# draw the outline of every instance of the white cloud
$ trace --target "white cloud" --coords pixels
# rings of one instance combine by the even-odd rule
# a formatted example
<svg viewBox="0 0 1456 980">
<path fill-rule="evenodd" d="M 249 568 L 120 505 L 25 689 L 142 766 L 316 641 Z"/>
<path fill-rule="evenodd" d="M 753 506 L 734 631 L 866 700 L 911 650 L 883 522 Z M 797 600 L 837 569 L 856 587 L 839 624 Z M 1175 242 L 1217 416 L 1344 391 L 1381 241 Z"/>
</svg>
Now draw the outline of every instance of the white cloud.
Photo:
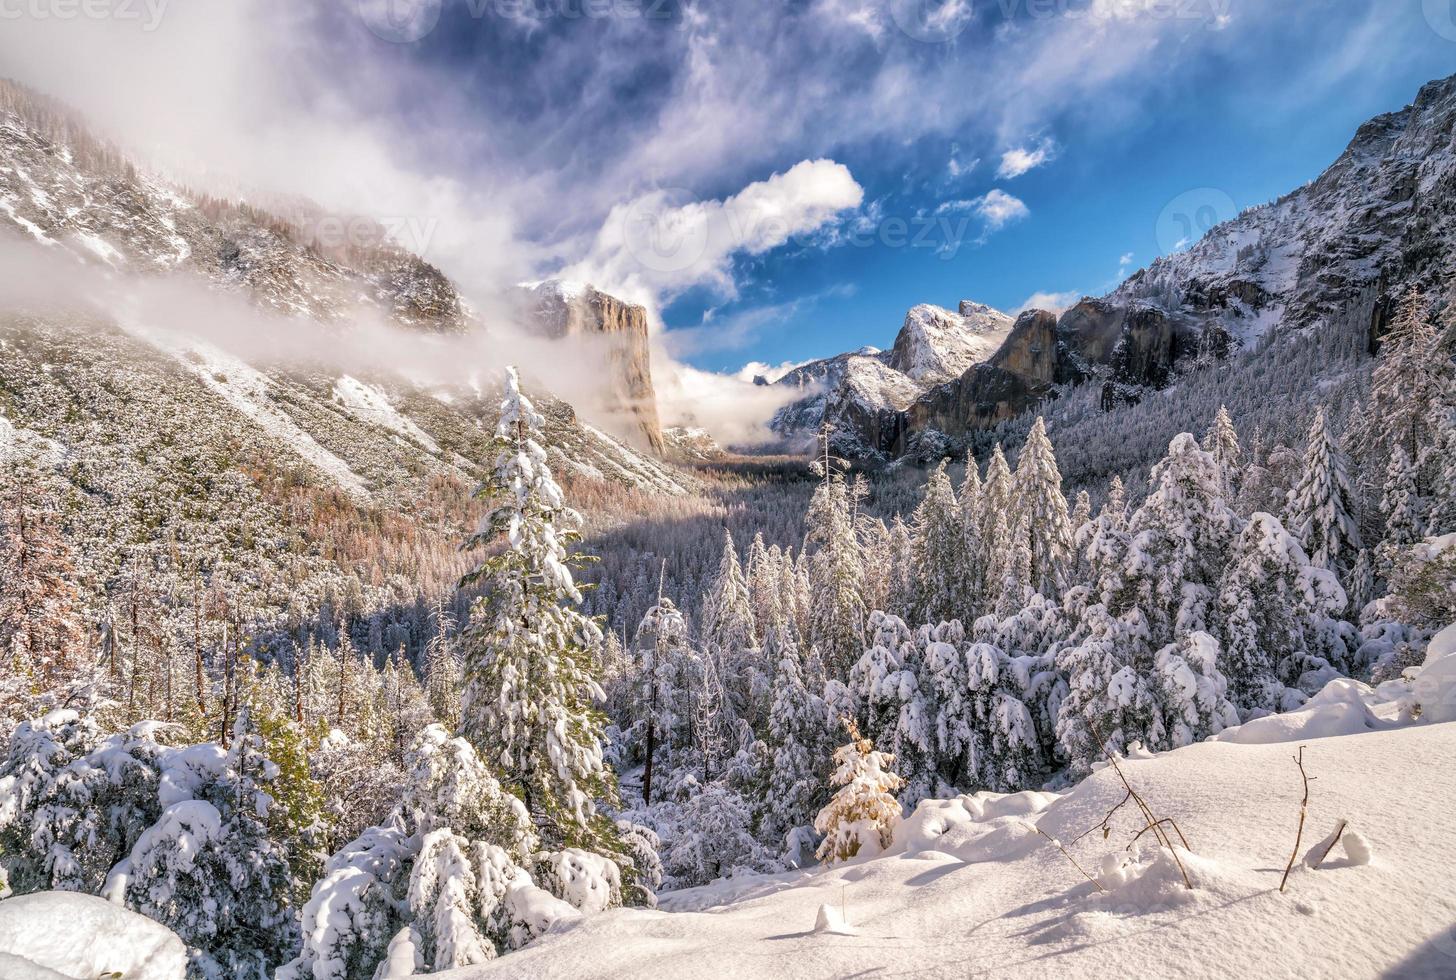
<svg viewBox="0 0 1456 980">
<path fill-rule="evenodd" d="M 731 376 L 743 382 L 754 383 L 756 377 L 762 377 L 770 384 L 775 383 L 792 371 L 810 362 L 806 361 L 790 361 L 786 360 L 774 365 L 758 361 L 751 361 L 745 364 Z"/>
<path fill-rule="evenodd" d="M 694 286 L 707 286 L 721 296 L 735 295 L 732 265 L 735 256 L 761 254 L 833 223 L 841 213 L 859 207 L 864 192 L 845 166 L 829 159 L 803 160 L 785 172 L 750 184 L 726 200 L 686 201 L 666 190 L 655 190 L 611 209 L 586 254 L 560 272 L 563 277 L 589 281 L 609 292 L 653 306 Z"/>
<path fill-rule="evenodd" d="M 999 189 L 992 189 L 988 193 L 972 202 L 975 212 L 984 220 L 991 231 L 999 230 L 1008 224 L 1026 217 L 1030 214 L 1029 208 L 1019 199 Z"/>
<path fill-rule="evenodd" d="M 949 180 L 956 181 L 968 175 L 976 169 L 980 162 L 979 158 L 963 159 L 961 148 L 958 143 L 953 143 L 950 156 L 947 165 L 947 176 Z"/>
<path fill-rule="evenodd" d="M 775 437 L 767 424 L 777 410 L 802 396 L 802 392 L 789 387 L 761 386 L 741 377 L 742 372 L 731 374 L 702 371 L 685 364 L 671 363 L 663 370 L 654 374 L 660 416 L 664 425 L 693 425 L 705 427 L 722 445 L 749 445 L 769 441 Z"/>
<path fill-rule="evenodd" d="M 1031 309 L 1045 310 L 1058 314 L 1077 303 L 1081 299 L 1081 295 L 1076 291 L 1065 291 L 1061 292 L 1037 292 L 1031 295 L 1015 309 L 1016 315 Z"/>
<path fill-rule="evenodd" d="M 1054 159 L 1056 152 L 1056 145 L 1051 139 L 1044 139 L 1035 148 L 1021 147 L 1014 148 L 1003 153 L 996 176 L 1001 179 L 1014 179 Z"/>
</svg>

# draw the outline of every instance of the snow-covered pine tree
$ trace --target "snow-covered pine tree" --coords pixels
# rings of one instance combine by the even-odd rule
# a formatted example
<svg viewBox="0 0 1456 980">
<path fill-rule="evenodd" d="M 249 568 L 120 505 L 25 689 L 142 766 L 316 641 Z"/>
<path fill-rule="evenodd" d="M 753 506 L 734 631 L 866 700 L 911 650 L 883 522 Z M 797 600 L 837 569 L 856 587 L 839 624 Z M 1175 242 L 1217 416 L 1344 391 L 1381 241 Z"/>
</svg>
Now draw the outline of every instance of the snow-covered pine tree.
<svg viewBox="0 0 1456 980">
<path fill-rule="evenodd" d="M 1391 553 L 1420 541 L 1425 531 L 1421 505 L 1417 490 L 1416 479 L 1417 469 L 1404 445 L 1398 443 L 1391 452 L 1385 478 L 1381 500 L 1381 508 L 1386 520 L 1385 536 L 1379 548 L 1383 568 L 1388 573 Z"/>
<path fill-rule="evenodd" d="M 1056 596 L 1066 584 L 1066 567 L 1072 545 L 1072 533 L 1067 504 L 1061 488 L 1061 477 L 1043 418 L 1038 416 L 1029 433 L 1020 455 L 1013 483 L 1013 513 L 1024 524 L 1030 562 L 1028 585 L 1034 590 L 1048 596 Z"/>
<path fill-rule="evenodd" d="M 978 527 L 980 523 L 984 489 L 979 470 L 979 465 L 974 456 L 970 454 L 966 461 L 966 468 L 958 494 L 958 500 L 963 521 Z"/>
<path fill-rule="evenodd" d="M 1413 464 L 1430 444 L 1428 409 L 1442 394 L 1436 389 L 1439 373 L 1433 370 L 1436 353 L 1436 335 L 1418 288 L 1413 286 L 1400 301 L 1388 331 L 1381 341 L 1381 347 L 1372 376 L 1370 398 L 1365 417 L 1370 430 L 1363 440 L 1378 453 L 1371 462 L 1382 466 L 1399 448 Z"/>
<path fill-rule="evenodd" d="M 398 803 L 383 824 L 367 828 L 330 858 L 302 913 L 303 943 L 297 957 L 278 971 L 277 980 L 361 980 L 388 975 L 385 963 L 432 971 L 483 963 L 505 950 L 517 949 L 557 921 L 578 915 L 569 904 L 537 887 L 523 865 L 561 855 L 539 855 L 535 827 L 523 803 L 500 786 L 467 740 L 451 736 L 438 724 L 423 728 L 405 754 L 408 771 Z"/>
<path fill-rule="evenodd" d="M 861 736 L 853 721 L 845 720 L 850 740 L 834 752 L 835 770 L 831 778 L 832 784 L 840 788 L 815 819 L 815 829 L 824 836 L 816 854 L 821 860 L 831 864 L 846 861 L 857 856 L 875 856 L 888 847 L 903 812 L 893 793 L 903 785 L 903 780 L 892 770 L 893 756 L 875 750 L 870 740 Z"/>
<path fill-rule="evenodd" d="M 284 848 L 269 837 L 267 817 L 273 801 L 265 789 L 277 775 L 277 767 L 262 754 L 262 743 L 245 706 L 239 712 L 226 753 L 216 743 L 195 748 L 214 754 L 174 757 L 172 771 L 160 786 L 161 816 L 138 837 L 126 860 L 112 870 L 104 894 L 171 928 L 192 948 L 193 971 L 200 976 L 268 980 L 296 941 L 296 927 L 290 903 L 289 866 Z"/>
<path fill-rule="evenodd" d="M 825 746 L 828 736 L 828 707 L 803 683 L 796 650 L 782 650 L 774 678 L 774 697 L 769 722 L 769 741 L 772 759 L 762 837 L 778 849 L 788 848 L 790 836 L 796 829 L 810 825 L 823 802 L 828 761 Z"/>
<path fill-rule="evenodd" d="M 1073 772 L 1084 775 L 1105 750 L 1124 753 L 1135 740 L 1154 750 L 1164 747 L 1163 709 L 1152 683 L 1152 655 L 1148 645 L 1148 627 L 1138 609 L 1116 618 L 1100 603 L 1087 607 L 1078 634 L 1056 654 L 1056 666 L 1067 679 L 1068 690 L 1056 718 L 1056 736 Z"/>
<path fill-rule="evenodd" d="M 638 627 L 634 642 L 634 665 L 631 682 L 633 690 L 630 724 L 624 732 L 624 739 L 643 762 L 643 802 L 650 806 L 668 779 L 656 779 L 662 772 L 670 773 L 675 764 L 682 764 L 691 748 L 693 713 L 691 701 L 694 675 L 701 671 L 700 658 L 690 643 L 686 621 L 671 599 L 659 595 L 658 602 L 648 610 Z"/>
<path fill-rule="evenodd" d="M 1205 739 L 1239 723 L 1238 713 L 1227 697 L 1228 683 L 1218 667 L 1221 651 L 1217 640 L 1202 631 L 1194 631 L 1175 643 L 1165 647 L 1156 654 L 1157 681 L 1159 686 L 1158 699 L 1164 712 L 1163 724 L 1170 748 L 1177 748 Z"/>
<path fill-rule="evenodd" d="M 706 648 L 717 652 L 730 663 L 738 659 L 743 652 L 757 646 L 754 617 L 747 579 L 744 574 L 730 532 L 724 528 L 723 549 L 717 572 L 711 581 L 703 603 L 701 618 L 701 637 Z"/>
<path fill-rule="evenodd" d="M 993 570 L 1000 589 L 994 595 L 993 614 L 1002 619 L 1012 616 L 1038 593 L 1032 585 L 1033 561 L 1031 542 L 1027 515 L 1021 514 L 1012 525 L 1008 533 L 1003 536 L 1004 547 L 997 550 Z"/>
<path fill-rule="evenodd" d="M 963 604 L 963 621 L 970 624 L 980 613 L 984 602 L 986 585 L 986 569 L 984 565 L 986 550 L 982 540 L 984 491 L 975 457 L 968 454 L 965 474 L 958 495 L 963 537 L 962 549 L 966 564 L 963 587 L 967 590 Z"/>
<path fill-rule="evenodd" d="M 998 515 L 1004 518 L 1012 506 L 1013 486 L 1012 475 L 999 442 L 993 446 L 990 459 L 987 464 L 986 474 L 981 495 L 980 513 L 982 536 L 989 547 L 996 543 L 988 539 Z"/>
<path fill-rule="evenodd" d="M 824 657 L 831 673 L 841 676 L 863 649 L 867 611 L 863 599 L 863 556 L 851 516 L 848 491 L 842 477 L 834 473 L 822 481 L 814 492 L 806 517 L 805 549 L 816 547 L 809 560 L 809 586 L 814 599 L 808 606 L 809 636 Z"/>
<path fill-rule="evenodd" d="M 405 755 L 405 782 L 395 811 L 402 825 L 409 833 L 427 833 L 447 827 L 463 837 L 502 847 L 514 860 L 524 864 L 540 844 L 525 804 L 504 789 L 469 742 L 463 738 L 453 737 L 441 724 L 430 724 L 415 735 Z"/>
<path fill-rule="evenodd" d="M 1306 549 L 1312 563 L 1333 573 L 1342 580 L 1346 579 L 1361 548 L 1361 542 L 1355 507 L 1356 496 L 1349 474 L 1349 461 L 1333 440 L 1323 408 L 1318 408 L 1311 426 L 1300 482 L 1288 495 L 1288 513 L 1290 530 Z"/>
<path fill-rule="evenodd" d="M 970 561 L 964 550 L 965 538 L 958 502 L 942 461 L 931 474 L 925 488 L 923 499 L 914 512 L 911 524 L 916 598 L 913 613 L 916 621 L 930 623 L 969 618 L 973 611 L 965 606 L 968 595 L 966 574 Z"/>
<path fill-rule="evenodd" d="M 766 548 L 763 535 L 760 531 L 755 536 L 750 546 L 746 572 L 750 601 L 755 624 L 762 637 L 786 622 L 788 615 L 782 594 L 782 553 L 777 544 Z"/>
<path fill-rule="evenodd" d="M 455 636 L 457 626 L 453 612 L 443 599 L 436 603 L 433 618 L 436 627 L 425 647 L 425 690 L 435 717 L 451 731 L 459 727 L 463 673 Z"/>
<path fill-rule="evenodd" d="M 1125 592 L 1119 597 L 1114 615 L 1134 605 L 1147 617 L 1152 648 L 1157 650 L 1191 631 L 1210 628 L 1208 615 L 1239 521 L 1223 497 L 1218 467 L 1210 454 L 1201 450 L 1192 436 L 1184 432 L 1172 440 L 1166 457 L 1152 471 L 1153 490 L 1129 521 L 1129 550 L 1124 565 Z"/>
<path fill-rule="evenodd" d="M 932 794 L 936 788 L 935 772 L 938 768 L 932 731 L 934 713 L 933 690 L 925 671 L 923 637 L 917 637 L 901 619 L 877 611 L 870 616 L 872 642 L 851 670 L 848 685 L 868 737 L 887 747 L 910 782 L 910 795 L 917 800 Z"/>
<path fill-rule="evenodd" d="M 549 844 L 612 849 L 612 824 L 597 814 L 595 800 L 615 798 L 615 779 L 602 758 L 603 717 L 593 704 L 605 696 L 590 670 L 602 630 L 577 609 L 582 597 L 573 580 L 568 545 L 575 539 L 579 516 L 568 507 L 547 465 L 547 454 L 537 440 L 545 423 L 522 391 L 515 369 L 509 367 L 495 440 L 497 455 L 492 473 L 475 495 L 492 506 L 466 548 L 503 544 L 462 579 L 462 588 L 481 588 L 484 594 L 475 600 L 464 644 L 466 685 L 462 715 L 465 732 L 521 795 Z"/>
<path fill-rule="evenodd" d="M 55 889 L 99 894 L 111 869 L 127 855 L 139 835 L 155 820 L 160 810 L 156 795 L 165 747 L 155 741 L 156 725 L 140 725 L 106 738 L 93 718 L 68 709 L 58 709 L 19 724 L 9 738 L 9 751 L 0 762 L 0 846 L 12 891 L 18 894 Z"/>
<path fill-rule="evenodd" d="M 1331 605 L 1345 606 L 1345 596 L 1328 571 L 1311 567 L 1305 552 L 1274 516 L 1256 512 L 1240 534 L 1219 592 L 1218 603 L 1223 636 L 1222 669 L 1227 678 L 1230 699 L 1243 715 L 1255 709 L 1286 710 L 1303 700 L 1297 693 L 1287 694 L 1285 689 L 1300 687 L 1311 693 L 1338 672 L 1321 655 L 1318 646 Z"/>
<path fill-rule="evenodd" d="M 892 519 L 888 527 L 889 574 L 888 595 L 884 610 L 898 616 L 908 615 L 914 604 L 915 595 L 918 587 L 915 578 L 915 569 L 913 535 L 910 528 L 897 513 Z M 974 553 L 967 549 L 968 561 L 975 561 Z"/>
<path fill-rule="evenodd" d="M 681 810 L 683 829 L 664 854 L 664 866 L 673 879 L 674 887 L 694 887 L 733 873 L 736 869 L 759 870 L 768 866 L 767 856 L 752 834 L 752 809 L 740 793 L 719 781 L 702 787 L 690 782 L 684 787 L 685 797 Z"/>
<path fill-rule="evenodd" d="M 729 709 L 728 696 L 715 658 L 705 655 L 698 659 L 691 694 L 692 715 L 691 720 L 692 744 L 701 776 L 705 782 L 711 782 L 722 770 L 727 752 L 727 736 L 725 731 L 736 717 Z M 754 690 L 750 692 L 752 701 L 768 700 L 767 682 L 765 677 L 765 691 Z"/>
<path fill-rule="evenodd" d="M 1221 404 L 1202 442 L 1202 449 L 1212 457 L 1220 473 L 1222 494 L 1227 501 L 1233 501 L 1237 493 L 1243 455 L 1236 430 L 1226 407 Z"/>
<path fill-rule="evenodd" d="M 1456 367 L 1447 353 L 1438 346 L 1437 362 L 1445 376 L 1438 389 L 1438 396 L 1428 412 L 1432 443 L 1427 448 L 1429 477 L 1431 490 L 1426 523 L 1431 534 L 1437 536 L 1456 530 Z M 1447 347 L 1456 346 L 1456 324 L 1445 327 L 1445 343 Z"/>
</svg>

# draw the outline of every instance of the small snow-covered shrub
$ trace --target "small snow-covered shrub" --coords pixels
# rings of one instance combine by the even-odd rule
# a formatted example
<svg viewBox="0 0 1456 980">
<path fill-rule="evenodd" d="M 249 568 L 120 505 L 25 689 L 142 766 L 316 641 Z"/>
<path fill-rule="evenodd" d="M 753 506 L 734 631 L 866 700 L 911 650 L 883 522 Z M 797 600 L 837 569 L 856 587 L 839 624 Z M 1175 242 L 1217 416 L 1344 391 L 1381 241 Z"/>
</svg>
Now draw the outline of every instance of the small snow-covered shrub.
<svg viewBox="0 0 1456 980">
<path fill-rule="evenodd" d="M 903 785 L 903 780 L 889 768 L 894 757 L 874 750 L 869 740 L 860 736 L 852 721 L 848 725 L 851 742 L 835 751 L 835 760 L 838 766 L 832 781 L 841 788 L 815 820 L 815 829 L 825 835 L 817 853 L 820 859 L 830 863 L 844 861 L 857 856 L 875 856 L 891 844 L 894 829 L 901 817 L 901 808 L 892 793 Z"/>
</svg>

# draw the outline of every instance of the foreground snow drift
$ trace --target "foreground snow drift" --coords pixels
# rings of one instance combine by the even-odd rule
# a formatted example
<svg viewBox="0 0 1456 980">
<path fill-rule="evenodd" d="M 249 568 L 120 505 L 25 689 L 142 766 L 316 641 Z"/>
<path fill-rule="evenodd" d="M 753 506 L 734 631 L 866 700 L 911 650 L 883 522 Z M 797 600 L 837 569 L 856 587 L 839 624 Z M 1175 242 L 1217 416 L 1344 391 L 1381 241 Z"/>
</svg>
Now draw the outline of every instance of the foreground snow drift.
<svg viewBox="0 0 1456 980">
<path fill-rule="evenodd" d="M 1284 894 L 1277 890 L 1293 845 L 1301 791 L 1293 743 L 1209 742 L 1122 763 L 1123 771 L 1158 815 L 1175 817 L 1193 850 L 1179 855 L 1196 888 L 1189 892 L 1172 857 L 1143 841 L 1126 850 L 1138 826 L 1131 803 L 1112 817 L 1110 837 L 1095 829 L 1125 792 L 1116 772 L 1104 767 L 1063 796 L 1035 793 L 928 801 L 903 823 L 887 856 L 825 870 L 729 881 L 663 897 L 666 911 L 617 910 L 585 919 L 487 967 L 449 973 L 457 979 L 498 977 L 841 977 L 855 975 L 960 977 L 992 971 L 1014 976 L 1456 976 L 1456 841 L 1449 832 L 1456 787 L 1456 724 L 1397 725 L 1393 716 L 1373 731 L 1362 715 L 1350 734 L 1305 739 L 1304 762 L 1314 780 L 1299 857 L 1315 849 L 1343 818 L 1357 835 L 1330 850 L 1318 871 L 1298 862 Z M 1099 891 L 1034 827 L 1062 843 L 1106 891 Z"/>
<path fill-rule="evenodd" d="M 70 892 L 41 892 L 0 901 L 0 979 L 25 980 L 32 978 L 114 978 L 118 980 L 182 980 L 187 959 L 184 944 L 172 931 L 150 919 L 98 897 Z"/>
</svg>

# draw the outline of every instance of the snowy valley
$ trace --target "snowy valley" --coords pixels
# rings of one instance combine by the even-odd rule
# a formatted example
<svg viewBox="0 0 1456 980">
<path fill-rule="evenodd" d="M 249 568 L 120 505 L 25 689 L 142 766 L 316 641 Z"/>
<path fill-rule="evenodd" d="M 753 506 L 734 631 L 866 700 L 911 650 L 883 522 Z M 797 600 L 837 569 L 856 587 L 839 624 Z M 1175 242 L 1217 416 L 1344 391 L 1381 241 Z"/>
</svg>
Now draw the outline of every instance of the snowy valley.
<svg viewBox="0 0 1456 980">
<path fill-rule="evenodd" d="M 609 288 L 572 278 L 567 246 L 601 249 L 621 231 L 572 232 L 531 252 L 549 274 L 480 296 L 367 221 L 367 242 L 331 243 L 316 205 L 289 195 L 214 195 L 140 166 L 62 101 L 0 79 L 0 764 L 0 980 L 321 980 L 905 976 L 1456 977 L 1456 308 L 1456 76 L 1424 85 L 1411 105 L 1363 125 L 1338 161 L 1308 186 L 1215 226 L 1096 298 L 1010 315 L 979 302 L 911 305 L 891 345 L 790 365 L 729 391 L 770 410 L 754 446 L 667 411 L 662 379 L 682 380 L 653 301 L 651 263 Z M 756 260 L 790 238 L 771 230 L 743 250 Z M 713 264 L 680 293 L 732 277 Z"/>
</svg>

